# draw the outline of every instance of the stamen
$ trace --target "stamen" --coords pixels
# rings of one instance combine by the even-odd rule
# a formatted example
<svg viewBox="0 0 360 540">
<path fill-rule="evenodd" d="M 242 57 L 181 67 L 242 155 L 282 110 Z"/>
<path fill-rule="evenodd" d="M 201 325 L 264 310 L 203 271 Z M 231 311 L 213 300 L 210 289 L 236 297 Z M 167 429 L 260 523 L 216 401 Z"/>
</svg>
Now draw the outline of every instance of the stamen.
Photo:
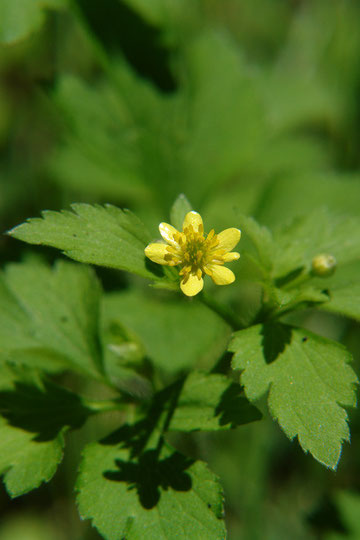
<svg viewBox="0 0 360 540">
<path fill-rule="evenodd" d="M 202 276 L 202 270 L 199 268 L 198 268 L 196 273 L 198 280 L 200 280 Z"/>
<path fill-rule="evenodd" d="M 188 274 L 184 276 L 182 283 L 185 284 L 186 284 L 189 279 L 190 275 L 191 274 Z"/>
</svg>

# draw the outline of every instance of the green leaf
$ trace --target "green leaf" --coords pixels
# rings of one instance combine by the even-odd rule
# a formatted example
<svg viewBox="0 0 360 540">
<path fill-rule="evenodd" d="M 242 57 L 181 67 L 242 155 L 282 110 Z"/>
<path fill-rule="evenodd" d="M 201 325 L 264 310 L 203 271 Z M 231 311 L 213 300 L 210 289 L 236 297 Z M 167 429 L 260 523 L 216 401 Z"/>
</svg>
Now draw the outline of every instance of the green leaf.
<svg viewBox="0 0 360 540">
<path fill-rule="evenodd" d="M 72 77 L 63 77 L 55 94 L 55 101 L 65 122 L 64 137 L 54 153 L 51 163 L 51 174 L 62 184 L 107 198 L 111 195 L 112 200 L 130 200 L 138 206 L 148 204 L 164 215 L 181 188 L 198 210 L 211 191 L 228 183 L 229 178 L 249 170 L 264 145 L 264 113 L 261 101 L 257 95 L 253 73 L 239 52 L 236 43 L 226 34 L 209 30 L 205 30 L 192 35 L 178 47 L 176 64 L 177 68 L 178 91 L 165 95 L 134 74 L 126 63 L 118 60 L 111 65 L 111 82 L 99 82 L 95 88 Z M 172 2 L 161 10 L 177 11 Z M 180 5 L 185 20 L 189 17 L 188 9 L 183 9 Z M 78 170 L 86 171 L 79 176 Z M 99 98 L 103 106 L 98 107 Z"/>
<path fill-rule="evenodd" d="M 0 43 L 5 44 L 10 44 L 23 39 L 39 29 L 43 22 L 45 15 L 44 13 L 45 9 L 63 9 L 67 4 L 66 0 L 45 0 L 41 1 L 35 0 L 0 0 Z"/>
<path fill-rule="evenodd" d="M 160 270 L 151 271 L 150 268 L 156 268 L 145 258 L 144 249 L 150 239 L 144 226 L 133 213 L 127 210 L 122 210 L 110 205 L 103 206 L 83 204 L 72 204 L 72 211 L 44 211 L 41 218 L 33 218 L 11 230 L 9 234 L 28 243 L 40 245 L 46 245 L 60 249 L 69 257 L 81 262 L 99 265 L 128 271 L 150 279 L 161 279 L 155 272 Z"/>
<path fill-rule="evenodd" d="M 222 319 L 196 299 L 192 301 L 176 296 L 161 296 L 149 293 L 134 291 L 128 291 L 119 293 L 111 293 L 105 296 L 103 306 L 103 323 L 105 328 L 117 322 L 133 333 L 143 345 L 147 356 L 151 359 L 155 366 L 169 373 L 175 373 L 181 370 L 198 367 L 206 368 L 213 365 L 225 349 L 230 333 L 230 328 Z"/>
<path fill-rule="evenodd" d="M 12 497 L 21 495 L 37 487 L 43 482 L 47 482 L 52 478 L 63 455 L 64 433 L 70 427 L 79 427 L 85 420 L 89 412 L 76 395 L 50 382 L 44 382 L 33 372 L 2 365 L 1 370 L 2 376 L 0 386 L 0 410 L 3 417 L 0 420 L 0 474 L 4 474 L 4 480 L 7 490 Z"/>
<path fill-rule="evenodd" d="M 57 147 L 50 161 L 51 173 L 60 184 L 99 197 L 115 200 L 124 200 L 148 202 L 151 193 L 142 176 L 140 155 L 136 144 L 137 136 L 134 132 L 135 127 L 129 120 L 129 112 L 126 103 L 117 90 L 107 82 L 101 81 L 95 85 L 89 85 L 74 76 L 64 75 L 60 78 L 54 96 L 54 100 L 64 121 L 65 127 L 62 143 Z"/>
<path fill-rule="evenodd" d="M 101 442 L 88 445 L 84 451 L 77 484 L 79 513 L 84 518 L 91 519 L 93 524 L 107 540 L 117 540 L 125 537 L 129 540 L 140 540 L 144 538 L 158 540 L 169 540 L 173 538 L 207 540 L 223 539 L 225 535 L 223 516 L 221 488 L 215 476 L 204 463 L 190 460 L 164 444 L 158 445 L 158 439 L 144 448 L 139 447 L 139 439 L 142 434 L 141 425 L 133 427 L 125 426 Z"/>
<path fill-rule="evenodd" d="M 360 268 L 360 261 L 357 261 L 352 264 L 346 265 L 336 269 L 335 274 L 327 281 L 323 279 L 320 283 L 322 287 L 326 287 L 329 292 L 329 301 L 321 306 L 321 309 L 331 312 L 347 316 L 356 320 L 360 320 L 360 286 L 359 282 Z"/>
<path fill-rule="evenodd" d="M 265 272 L 269 273 L 272 270 L 275 247 L 272 235 L 270 231 L 267 227 L 259 225 L 253 218 L 238 214 L 239 226 L 242 231 L 242 242 L 245 242 L 245 251 L 246 249 L 246 241 L 250 241 L 255 251 L 254 256 L 260 267 L 264 269 Z"/>
<path fill-rule="evenodd" d="M 191 205 L 184 194 L 180 194 L 175 201 L 171 209 L 170 216 L 170 220 L 172 225 L 178 230 L 182 231 L 183 223 L 186 214 L 193 209 Z"/>
<path fill-rule="evenodd" d="M 296 217 L 300 217 L 307 213 L 312 213 L 325 205 L 331 213 L 358 216 L 358 202 L 360 198 L 360 188 L 359 175 L 355 173 L 340 174 L 319 172 L 319 173 L 307 172 L 306 175 L 298 175 L 292 178 L 278 178 L 266 186 L 257 209 L 255 216 L 257 220 L 273 228 L 290 222 Z"/>
<path fill-rule="evenodd" d="M 335 500 L 337 508 L 339 509 L 343 524 L 346 529 L 346 534 L 331 532 L 325 535 L 325 540 L 358 540 L 360 537 L 360 522 L 359 518 L 360 512 L 360 497 L 359 493 L 347 491 L 340 491 L 335 494 Z"/>
<path fill-rule="evenodd" d="M 43 482 L 48 482 L 55 473 L 58 465 L 62 459 L 62 450 L 64 442 L 62 434 L 59 434 L 55 440 L 49 441 L 34 440 L 34 433 L 29 432 L 9 426 L 4 419 L 0 418 L 0 446 L 1 450 L 0 465 L 0 473 L 4 473 L 4 480 L 8 493 L 13 497 L 24 494 L 36 488 Z"/>
<path fill-rule="evenodd" d="M 193 372 L 187 378 L 182 389 L 168 427 L 169 430 L 187 431 L 200 430 L 206 431 L 230 429 L 257 420 L 261 419 L 261 413 L 243 396 L 239 385 L 230 381 L 226 376 L 218 374 L 209 374 L 198 372 Z"/>
<path fill-rule="evenodd" d="M 237 332 L 228 349 L 235 352 L 232 365 L 235 370 L 242 370 L 241 382 L 250 401 L 255 401 L 268 393 L 268 405 L 273 418 L 278 421 L 285 434 L 292 440 L 296 435 L 304 452 L 310 452 L 318 461 L 335 470 L 340 457 L 342 443 L 349 440 L 349 429 L 347 423 L 347 414 L 344 408 L 356 406 L 355 384 L 357 377 L 348 363 L 352 357 L 344 347 L 337 343 L 318 336 L 308 331 L 279 323 L 268 323 Z"/>
<path fill-rule="evenodd" d="M 167 29 L 172 26 L 172 20 L 180 16 L 184 12 L 191 10 L 192 3 L 187 0 L 145 0 L 124 0 L 128 5 L 151 24 L 156 26 L 161 25 L 165 25 Z"/>
<path fill-rule="evenodd" d="M 69 368 L 98 377 L 102 371 L 101 362 L 101 353 L 98 341 L 98 309 L 101 291 L 99 283 L 93 271 L 88 267 L 58 260 L 53 269 L 44 264 L 32 263 L 9 264 L 0 276 L 0 354 L 2 358 L 10 359 L 19 364 L 23 363 L 49 371 L 54 371 Z"/>
<path fill-rule="evenodd" d="M 330 312 L 339 313 L 353 319 L 360 321 L 360 283 L 356 283 L 350 286 L 345 286 L 341 288 L 333 289 L 331 291 L 330 301 L 320 307 L 323 309 Z"/>
<path fill-rule="evenodd" d="M 281 277 L 294 270 L 303 268 L 309 271 L 313 257 L 322 253 L 334 255 L 339 266 L 350 263 L 360 258 L 360 219 L 353 217 L 346 218 L 332 215 L 323 209 L 319 209 L 301 218 L 296 219 L 290 224 L 277 231 L 274 237 L 277 244 L 277 249 L 274 272 L 275 277 Z"/>
<path fill-rule="evenodd" d="M 253 74 L 234 41 L 225 33 L 205 31 L 187 42 L 184 54 L 184 62 L 187 68 L 188 85 L 185 89 L 190 97 L 187 107 L 186 116 L 191 127 L 182 153 L 184 168 L 181 180 L 185 191 L 194 205 L 203 201 L 211 191 L 228 182 L 229 178 L 246 174 L 258 157 L 265 140 L 265 123 L 263 106 L 257 91 Z"/>
</svg>

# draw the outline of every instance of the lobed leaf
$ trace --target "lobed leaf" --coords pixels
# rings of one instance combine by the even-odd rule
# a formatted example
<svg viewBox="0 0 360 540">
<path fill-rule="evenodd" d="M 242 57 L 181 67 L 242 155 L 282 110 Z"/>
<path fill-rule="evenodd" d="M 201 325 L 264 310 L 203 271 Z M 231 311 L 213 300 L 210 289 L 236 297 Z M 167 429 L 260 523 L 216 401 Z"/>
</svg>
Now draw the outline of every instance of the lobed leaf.
<svg viewBox="0 0 360 540">
<path fill-rule="evenodd" d="M 11 230 L 8 234 L 31 244 L 45 245 L 61 249 L 67 256 L 80 262 L 94 264 L 128 271 L 150 279 L 159 279 L 159 270 L 151 270 L 154 266 L 146 260 L 144 249 L 150 239 L 144 226 L 136 216 L 127 210 L 122 210 L 110 205 L 105 206 L 84 204 L 72 204 L 72 211 L 44 211 L 41 218 L 33 218 Z"/>
<path fill-rule="evenodd" d="M 0 276 L 0 299 L 2 308 L 0 312 L 0 359 L 10 359 L 17 364 L 26 364 L 49 371 L 55 371 L 71 368 L 92 376 L 98 376 L 102 371 L 100 347 L 98 341 L 98 310 L 101 291 L 99 283 L 93 271 L 88 267 L 58 260 L 53 269 L 45 264 L 32 262 L 8 265 Z"/>
<path fill-rule="evenodd" d="M 344 407 L 352 407 L 356 405 L 355 385 L 357 377 L 348 363 L 352 357 L 342 345 L 316 335 L 308 331 L 279 323 L 268 323 L 237 332 L 228 349 L 235 353 L 232 363 L 233 368 L 241 371 L 241 382 L 250 401 L 255 401 L 268 393 L 268 405 L 273 418 L 278 421 L 285 434 L 292 440 L 296 435 L 304 451 L 309 452 L 319 461 L 328 467 L 335 469 L 340 458 L 342 443 L 349 440 L 349 429 L 347 423 L 347 414 Z"/>
<path fill-rule="evenodd" d="M 89 445 L 84 450 L 77 485 L 77 498 L 80 514 L 83 518 L 91 519 L 93 524 L 107 540 L 117 540 L 125 537 L 129 540 L 140 540 L 144 538 L 158 540 L 169 540 L 175 537 L 181 539 L 213 540 L 225 538 L 221 488 L 214 474 L 210 472 L 205 464 L 187 458 L 168 446 L 158 444 L 158 440 L 139 449 L 139 440 L 142 434 L 138 426 L 125 426 L 106 439 Z"/>
<path fill-rule="evenodd" d="M 226 376 L 219 374 L 210 374 L 199 372 L 192 372 L 187 378 L 182 388 L 173 414 L 167 429 L 172 430 L 186 431 L 201 430 L 206 431 L 231 429 L 241 425 L 261 419 L 261 414 L 244 396 L 239 385 L 229 380 Z"/>
<path fill-rule="evenodd" d="M 69 427 L 79 427 L 90 413 L 82 403 L 78 396 L 50 382 L 44 382 L 32 371 L 17 368 L 3 365 L 0 386 L 0 411 L 2 415 L 0 419 L 0 474 L 4 474 L 4 482 L 9 493 L 13 497 L 19 496 L 37 487 L 43 482 L 49 481 L 54 474 L 63 456 L 64 434 Z"/>
</svg>

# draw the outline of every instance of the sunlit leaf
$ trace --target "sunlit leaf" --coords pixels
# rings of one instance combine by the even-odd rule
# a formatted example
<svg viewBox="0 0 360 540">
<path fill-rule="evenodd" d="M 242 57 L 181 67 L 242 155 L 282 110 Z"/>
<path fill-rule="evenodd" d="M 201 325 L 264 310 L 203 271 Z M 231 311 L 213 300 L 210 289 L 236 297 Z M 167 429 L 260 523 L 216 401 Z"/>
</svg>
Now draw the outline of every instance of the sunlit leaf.
<svg viewBox="0 0 360 540">
<path fill-rule="evenodd" d="M 160 279 L 153 269 L 154 265 L 148 263 L 144 253 L 144 249 L 150 239 L 144 226 L 136 216 L 129 211 L 109 205 L 104 206 L 83 204 L 74 204 L 71 211 L 44 211 L 41 218 L 33 218 L 11 230 L 9 234 L 14 237 L 32 244 L 46 245 L 60 249 L 68 256 L 78 261 L 129 271 L 151 279 Z"/>
<path fill-rule="evenodd" d="M 342 443 L 349 440 L 349 429 L 347 423 L 347 414 L 344 407 L 351 407 L 356 405 L 355 385 L 357 377 L 348 363 L 352 357 L 344 347 L 337 343 L 318 336 L 308 331 L 278 323 L 268 323 L 237 332 L 229 348 L 235 353 L 232 363 L 233 368 L 241 371 L 241 382 L 244 386 L 246 396 L 253 402 L 267 394 L 268 405 L 273 418 L 277 420 L 286 435 L 291 439 L 297 436 L 300 444 L 304 451 L 309 452 L 319 461 L 328 467 L 335 469 L 340 458 Z"/>
<path fill-rule="evenodd" d="M 169 446 L 149 444 L 144 448 L 139 447 L 139 438 L 147 435 L 136 427 L 125 426 L 104 440 L 87 446 L 84 452 L 77 483 L 79 514 L 84 518 L 91 519 L 93 524 L 107 540 L 117 540 L 125 537 L 130 540 L 144 538 L 159 540 L 169 540 L 174 537 L 185 540 L 191 538 L 204 540 L 223 539 L 225 535 L 223 517 L 221 488 L 215 476 L 204 463 L 194 461 L 180 454 Z"/>
<path fill-rule="evenodd" d="M 260 412 L 248 402 L 242 393 L 239 385 L 229 380 L 226 376 L 218 374 L 209 374 L 198 372 L 194 372 L 189 375 L 182 388 L 174 411 L 168 429 L 173 430 L 186 431 L 201 430 L 208 431 L 234 428 L 240 425 L 255 421 L 261 418 Z"/>
</svg>

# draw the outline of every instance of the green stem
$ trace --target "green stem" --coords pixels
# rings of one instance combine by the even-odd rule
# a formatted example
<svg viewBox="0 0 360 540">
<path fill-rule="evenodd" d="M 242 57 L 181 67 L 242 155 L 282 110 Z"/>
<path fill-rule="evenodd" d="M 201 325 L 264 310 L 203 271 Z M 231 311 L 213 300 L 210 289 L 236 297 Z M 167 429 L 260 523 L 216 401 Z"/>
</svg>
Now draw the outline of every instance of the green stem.
<svg viewBox="0 0 360 540">
<path fill-rule="evenodd" d="M 201 301 L 208 307 L 216 313 L 227 323 L 231 326 L 233 330 L 238 330 L 244 327 L 240 319 L 234 311 L 228 306 L 216 300 L 211 296 L 204 292 L 202 292 L 200 296 Z"/>
</svg>

